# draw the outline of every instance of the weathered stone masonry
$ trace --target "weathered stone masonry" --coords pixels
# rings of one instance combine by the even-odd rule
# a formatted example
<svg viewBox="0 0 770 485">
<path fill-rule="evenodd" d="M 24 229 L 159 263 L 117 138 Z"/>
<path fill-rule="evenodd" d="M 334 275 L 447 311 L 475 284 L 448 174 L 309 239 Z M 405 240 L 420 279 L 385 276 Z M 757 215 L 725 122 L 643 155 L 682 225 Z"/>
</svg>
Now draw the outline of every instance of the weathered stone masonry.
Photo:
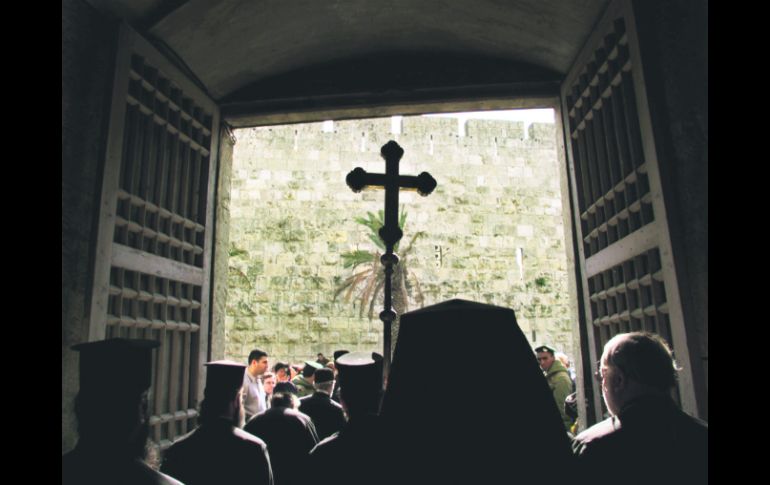
<svg viewBox="0 0 770 485">
<path fill-rule="evenodd" d="M 401 193 L 401 202 L 408 214 L 402 248 L 418 230 L 427 234 L 416 242 L 407 264 L 420 280 L 425 306 L 452 298 L 464 298 L 514 308 L 521 326 L 533 344 L 551 342 L 574 356 L 571 333 L 573 314 L 568 292 L 568 274 L 554 124 L 531 124 L 525 138 L 523 122 L 469 120 L 463 137 L 454 118 L 404 117 L 400 133 L 391 133 L 391 118 L 334 122 L 332 133 L 323 131 L 323 122 L 237 130 L 233 157 L 230 210 L 229 267 L 226 313 L 225 357 L 244 362 L 251 348 L 264 348 L 274 360 L 303 361 L 322 351 L 327 357 L 336 349 L 381 351 L 382 325 L 378 318 L 360 317 L 356 301 L 332 300 L 336 288 L 352 271 L 343 267 L 340 254 L 354 249 L 374 250 L 366 228 L 354 222 L 354 218 L 383 208 L 383 192 L 369 191 L 354 195 L 345 184 L 345 174 L 358 165 L 370 171 L 385 171 L 378 149 L 392 138 L 406 150 L 399 169 L 404 175 L 428 171 L 438 180 L 438 189 L 426 199 L 412 192 Z"/>
</svg>

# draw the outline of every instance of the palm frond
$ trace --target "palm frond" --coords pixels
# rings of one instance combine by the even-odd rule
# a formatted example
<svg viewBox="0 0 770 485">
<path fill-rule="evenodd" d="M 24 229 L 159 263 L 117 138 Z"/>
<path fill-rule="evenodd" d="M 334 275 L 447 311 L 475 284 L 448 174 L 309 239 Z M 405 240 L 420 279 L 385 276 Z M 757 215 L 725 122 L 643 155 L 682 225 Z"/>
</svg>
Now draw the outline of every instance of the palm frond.
<svg viewBox="0 0 770 485">
<path fill-rule="evenodd" d="M 341 257 L 343 261 L 343 268 L 354 268 L 361 264 L 371 263 L 373 259 L 379 256 L 371 251 L 357 250 L 352 251 L 341 254 Z"/>
<path fill-rule="evenodd" d="M 405 283 L 408 289 L 409 290 L 413 289 L 416 294 L 414 299 L 421 307 L 424 301 L 424 297 L 420 284 L 419 280 L 411 273 L 406 273 Z M 409 277 L 411 274 L 411 282 Z M 412 291 L 408 291 L 411 293 Z"/>
<path fill-rule="evenodd" d="M 384 279 L 384 272 L 380 270 L 379 265 L 373 271 L 369 279 L 368 278 L 360 294 L 359 307 L 359 315 L 363 317 L 365 302 L 376 300 L 377 292 L 376 294 L 376 289 L 380 281 Z"/>
<path fill-rule="evenodd" d="M 426 232 L 422 231 L 419 231 L 413 235 L 408 245 L 406 250 L 401 254 L 400 255 L 404 260 L 411 251 L 412 249 L 414 244 L 418 238 L 424 236 Z"/>
<path fill-rule="evenodd" d="M 350 301 L 354 294 L 359 308 L 359 313 L 362 317 L 367 305 L 369 319 L 373 318 L 377 304 L 381 302 L 381 295 L 386 281 L 381 267 L 380 254 L 385 251 L 385 245 L 379 236 L 379 231 L 384 224 L 384 209 L 376 212 L 367 212 L 365 217 L 357 217 L 353 219 L 356 223 L 365 227 L 369 230 L 368 238 L 381 252 L 356 250 L 345 253 L 341 256 L 345 268 L 352 268 L 354 272 L 359 266 L 366 268 L 362 271 L 357 272 L 342 282 L 335 290 L 334 300 L 343 293 L 345 301 Z M 407 261 L 416 241 L 426 233 L 421 231 L 411 236 L 404 252 L 399 254 L 401 261 L 394 269 L 393 282 L 393 288 L 394 304 L 398 306 L 397 311 L 402 312 L 408 310 L 409 297 L 415 297 L 416 302 L 421 306 L 424 301 L 424 297 L 415 275 L 408 272 Z M 398 220 L 398 224 L 403 232 L 407 219 L 407 214 L 402 205 Z M 394 247 L 394 251 L 398 251 L 400 241 Z"/>
<path fill-rule="evenodd" d="M 356 286 L 371 273 L 371 269 L 367 269 L 360 272 L 350 276 L 343 281 L 337 288 L 333 297 L 333 302 L 339 295 L 339 294 L 346 290 L 349 290 L 345 298 L 347 300 L 349 296 L 351 289 L 355 289 Z"/>
</svg>

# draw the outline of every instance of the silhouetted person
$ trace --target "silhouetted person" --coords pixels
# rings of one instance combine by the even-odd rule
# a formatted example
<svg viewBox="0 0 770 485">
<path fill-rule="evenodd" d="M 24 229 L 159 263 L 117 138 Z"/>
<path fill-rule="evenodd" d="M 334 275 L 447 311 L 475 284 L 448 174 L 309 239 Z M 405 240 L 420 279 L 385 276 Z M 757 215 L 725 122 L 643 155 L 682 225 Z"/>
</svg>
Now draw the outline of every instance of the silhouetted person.
<svg viewBox="0 0 770 485">
<path fill-rule="evenodd" d="M 268 358 L 267 353 L 258 349 L 251 351 L 247 361 L 248 365 L 243 377 L 243 404 L 246 420 L 259 413 L 267 410 L 266 395 L 262 381 L 262 377 L 266 372 L 268 368 Z"/>
<path fill-rule="evenodd" d="M 298 397 L 303 397 L 312 394 L 314 390 L 313 385 L 314 380 L 313 376 L 316 370 L 323 368 L 321 365 L 313 361 L 305 361 L 305 362 L 300 375 L 295 376 L 292 382 L 296 387 L 298 391 Z"/>
<path fill-rule="evenodd" d="M 300 412 L 296 409 L 299 403 L 295 395 L 287 391 L 288 383 L 278 383 L 274 390 L 270 408 L 266 411 L 254 417 L 245 424 L 244 430 L 261 438 L 267 445 L 270 455 L 274 478 L 276 485 L 301 485 L 313 475 L 307 465 L 309 451 L 317 444 L 318 438 L 315 427 L 310 417 Z"/>
<path fill-rule="evenodd" d="M 161 485 L 180 484 L 177 480 L 156 471 L 145 463 L 149 435 L 148 408 L 148 391 L 152 376 L 152 349 L 160 345 L 155 341 L 132 339 L 109 339 L 75 345 L 71 348 L 80 353 L 79 371 L 80 375 L 80 389 L 75 402 L 75 411 L 78 421 L 79 440 L 75 448 L 70 452 L 62 456 L 62 483 L 83 485 L 100 484 L 142 485 L 146 484 Z"/>
<path fill-rule="evenodd" d="M 393 474 L 389 483 L 410 484 L 434 483 L 471 484 L 491 484 L 570 483 L 572 464 L 569 439 L 563 427 L 558 409 L 529 343 L 517 324 L 513 310 L 464 300 L 451 300 L 402 315 L 392 364 L 380 415 L 390 435 L 389 449 L 394 452 L 387 460 Z M 463 356 L 478 355 L 490 369 L 506 369 L 506 384 L 501 386 L 497 372 L 479 372 L 477 367 L 463 360 L 452 366 L 451 372 L 438 374 L 427 371 L 433 366 L 446 361 L 448 354 Z M 458 405 L 457 396 L 451 396 L 445 401 L 427 399 L 433 389 L 462 389 L 470 382 L 475 389 L 490 390 L 474 405 Z"/>
<path fill-rule="evenodd" d="M 582 478 L 585 483 L 600 484 L 703 484 L 708 483 L 708 424 L 681 411 L 671 398 L 671 392 L 676 383 L 676 367 L 670 350 L 662 338 L 651 333 L 635 332 L 615 336 L 606 343 L 600 362 L 599 376 L 604 400 L 611 417 L 582 432 L 575 438 L 573 449 L 577 457 L 578 478 Z"/>
<path fill-rule="evenodd" d="M 339 358 L 343 355 L 350 352 L 347 350 L 336 350 L 333 354 L 333 360 L 335 364 L 334 374 L 335 378 L 335 384 L 332 393 L 331 397 L 335 402 L 340 403 L 339 390 L 340 388 L 338 374 L 338 370 L 336 367 L 336 363 Z"/>
<path fill-rule="evenodd" d="M 564 411 L 564 403 L 566 399 L 573 391 L 573 384 L 569 372 L 561 360 L 555 358 L 555 349 L 547 345 L 543 345 L 536 348 L 537 360 L 541 368 L 545 374 L 554 399 L 559 411 L 566 431 L 569 431 L 573 422 Z"/>
<path fill-rule="evenodd" d="M 180 439 L 165 451 L 161 470 L 183 481 L 188 485 L 249 484 L 273 484 L 273 478 L 266 442 L 239 428 L 243 425 L 244 417 L 241 395 L 245 366 L 231 361 L 217 361 L 205 364 L 207 369 L 206 386 L 200 412 L 198 427 Z"/>
<path fill-rule="evenodd" d="M 346 422 L 344 412 L 341 405 L 331 400 L 332 389 L 335 384 L 334 373 L 331 369 L 326 368 L 318 370 L 314 373 L 314 385 L 315 391 L 312 395 L 301 398 L 300 403 L 299 411 L 304 413 L 311 417 L 316 428 L 320 441 L 325 438 L 342 429 Z"/>
<path fill-rule="evenodd" d="M 312 451 L 310 456 L 311 466 L 315 471 L 330 466 L 330 473 L 314 475 L 314 482 L 318 484 L 350 485 L 355 484 L 387 484 L 387 478 L 383 472 L 385 467 L 395 465 L 384 460 L 385 443 L 383 439 L 383 432 L 378 414 L 382 390 L 382 356 L 376 353 L 360 352 L 351 352 L 343 355 L 336 360 L 339 376 L 342 405 L 348 416 L 348 421 L 340 432 L 321 441 Z"/>
</svg>

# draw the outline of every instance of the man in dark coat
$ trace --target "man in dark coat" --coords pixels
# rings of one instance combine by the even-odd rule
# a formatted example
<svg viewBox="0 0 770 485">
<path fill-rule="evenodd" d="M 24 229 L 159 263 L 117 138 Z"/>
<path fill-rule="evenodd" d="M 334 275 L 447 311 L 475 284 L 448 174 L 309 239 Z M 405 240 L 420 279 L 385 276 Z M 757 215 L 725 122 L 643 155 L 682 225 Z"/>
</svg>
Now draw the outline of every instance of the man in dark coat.
<svg viewBox="0 0 770 485">
<path fill-rule="evenodd" d="M 386 444 L 381 423 L 377 415 L 382 393 L 382 372 L 383 358 L 380 354 L 364 352 L 350 352 L 338 358 L 335 364 L 339 372 L 340 390 L 341 401 L 349 419 L 341 431 L 321 441 L 310 453 L 310 463 L 313 470 L 330 470 L 326 473 L 315 473 L 314 484 L 345 485 L 378 485 L 398 482 L 389 482 L 385 468 L 392 465 L 385 457 Z"/>
<path fill-rule="evenodd" d="M 651 333 L 635 332 L 615 336 L 606 344 L 601 358 L 598 376 L 601 380 L 603 397 L 611 417 L 580 433 L 574 440 L 573 449 L 577 458 L 577 478 L 584 483 L 599 484 L 622 483 L 631 485 L 640 484 L 689 484 L 698 485 L 708 483 L 708 424 L 688 415 L 679 409 L 671 398 L 671 391 L 676 383 L 676 369 L 670 349 L 662 338 Z"/>
<path fill-rule="evenodd" d="M 316 371 L 314 375 L 314 385 L 315 391 L 311 396 L 307 396 L 300 399 L 300 404 L 299 411 L 306 414 L 311 417 L 318 433 L 319 441 L 341 430 L 346 422 L 343 409 L 341 405 L 331 399 L 330 395 L 335 384 L 334 373 L 331 369 L 325 368 Z"/>
<path fill-rule="evenodd" d="M 390 483 L 494 483 L 570 483 L 572 459 L 569 440 L 547 382 L 533 354 L 531 345 L 517 324 L 515 314 L 511 309 L 462 300 L 452 300 L 401 315 L 399 334 L 380 415 L 391 436 L 389 448 L 395 454 L 387 459 L 394 474 Z M 447 361 L 447 355 L 464 357 L 453 361 L 451 371 L 436 375 L 429 369 Z M 474 362 L 482 362 L 490 369 L 505 369 L 506 383 L 501 387 L 497 372 L 479 372 Z M 456 395 L 434 404 L 428 397 L 439 391 L 444 395 L 448 389 L 456 389 Z M 479 398 L 475 405 L 466 400 L 468 385 L 472 386 Z"/>
<path fill-rule="evenodd" d="M 316 429 L 310 417 L 296 410 L 299 402 L 295 395 L 287 391 L 287 383 L 278 383 L 274 390 L 269 410 L 255 416 L 244 426 L 244 430 L 264 440 L 269 451 L 276 485 L 301 485 L 314 476 L 307 464 L 308 454 L 318 441 Z"/>
<path fill-rule="evenodd" d="M 153 485 L 180 485 L 178 481 L 154 470 L 145 463 L 149 435 L 148 394 L 152 376 L 152 349 L 158 346 L 158 342 L 138 339 L 110 339 L 76 345 L 71 348 L 79 352 L 80 389 L 74 406 L 78 421 L 79 440 L 74 450 L 62 456 L 62 484 L 94 485 L 98 484 Z"/>
<path fill-rule="evenodd" d="M 270 461 L 265 442 L 240 428 L 243 424 L 244 416 L 241 394 L 245 365 L 227 361 L 206 363 L 207 371 L 206 386 L 200 412 L 198 428 L 181 438 L 165 452 L 161 470 L 181 480 L 188 485 L 245 484 L 273 485 L 273 477 Z"/>
</svg>

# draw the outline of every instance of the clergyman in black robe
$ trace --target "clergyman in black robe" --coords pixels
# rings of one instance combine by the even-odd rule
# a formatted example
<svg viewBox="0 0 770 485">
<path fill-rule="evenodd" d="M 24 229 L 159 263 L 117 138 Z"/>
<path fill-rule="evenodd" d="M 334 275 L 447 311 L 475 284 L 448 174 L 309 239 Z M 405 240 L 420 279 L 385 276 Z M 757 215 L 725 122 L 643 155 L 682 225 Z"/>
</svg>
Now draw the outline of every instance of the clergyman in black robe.
<svg viewBox="0 0 770 485">
<path fill-rule="evenodd" d="M 228 361 L 217 361 L 205 364 L 207 369 L 206 384 L 199 419 L 200 425 L 194 430 L 181 438 L 165 451 L 161 471 L 179 479 L 188 485 L 250 484 L 255 485 L 273 485 L 273 476 L 267 446 L 263 440 L 241 429 L 244 419 L 244 413 L 241 392 L 246 365 Z"/>
<path fill-rule="evenodd" d="M 552 395 L 530 345 L 517 323 L 513 310 L 464 300 L 451 300 L 402 315 L 393 361 L 380 415 L 388 432 L 390 456 L 386 458 L 391 482 L 403 484 L 440 483 L 568 483 L 572 470 L 570 443 Z M 505 372 L 506 380 L 501 385 L 500 370 Z"/>
<path fill-rule="evenodd" d="M 315 475 L 307 465 L 309 452 L 318 443 L 318 436 L 315 427 L 311 418 L 296 409 L 299 401 L 292 393 L 286 391 L 286 383 L 279 383 L 274 390 L 269 409 L 251 418 L 244 427 L 245 431 L 258 437 L 266 442 L 274 476 L 275 485 L 302 485 Z"/>
<path fill-rule="evenodd" d="M 79 440 L 74 450 L 62 456 L 62 484 L 93 485 L 180 485 L 178 481 L 151 468 L 146 462 L 149 440 L 148 391 L 152 377 L 152 349 L 158 346 L 159 342 L 140 339 L 120 339 L 116 338 L 79 344 L 71 347 L 79 353 L 80 389 L 75 401 L 75 410 L 78 420 Z"/>
<path fill-rule="evenodd" d="M 330 396 L 335 383 L 333 371 L 327 368 L 315 371 L 314 393 L 310 396 L 306 396 L 300 399 L 300 404 L 299 411 L 311 417 L 316 428 L 319 440 L 322 440 L 341 430 L 346 422 L 345 416 L 342 406 L 336 402 L 332 400 Z"/>
<path fill-rule="evenodd" d="M 380 354 L 368 352 L 349 352 L 339 357 L 335 363 L 339 371 L 340 393 L 342 404 L 348 416 L 348 421 L 342 430 L 323 440 L 310 452 L 310 464 L 315 473 L 312 481 L 314 485 L 383 485 L 396 482 L 389 482 L 384 470 L 389 464 L 385 459 L 385 443 L 378 412 L 382 390 L 382 377 L 383 359 Z"/>
</svg>

